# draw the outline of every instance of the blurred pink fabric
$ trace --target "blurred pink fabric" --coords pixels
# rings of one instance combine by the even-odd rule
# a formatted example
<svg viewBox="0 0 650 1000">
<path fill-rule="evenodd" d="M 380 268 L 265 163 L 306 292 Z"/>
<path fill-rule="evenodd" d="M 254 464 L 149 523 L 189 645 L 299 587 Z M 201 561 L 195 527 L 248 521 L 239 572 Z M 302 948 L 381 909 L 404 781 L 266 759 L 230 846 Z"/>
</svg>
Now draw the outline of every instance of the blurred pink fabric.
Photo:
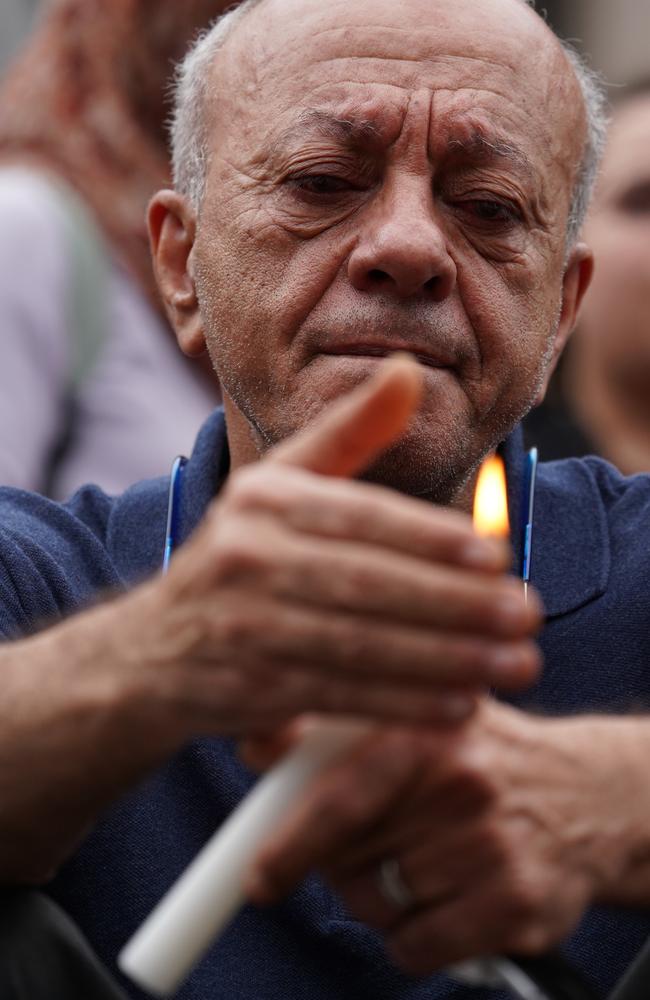
<svg viewBox="0 0 650 1000">
<path fill-rule="evenodd" d="M 153 277 L 145 223 L 146 205 L 154 191 L 170 183 L 164 122 L 168 111 L 164 90 L 174 62 L 181 58 L 192 36 L 222 11 L 226 3 L 207 0 L 51 0 L 0 88 L 0 483 L 43 489 L 47 477 L 58 497 L 89 479 L 115 492 L 136 479 L 165 472 L 176 451 L 188 451 L 200 422 L 220 399 L 217 379 L 206 360 L 192 361 L 181 355 L 160 304 Z M 91 371 L 69 407 L 69 368 L 75 348 L 69 303 L 76 264 L 67 247 L 58 188 L 62 185 L 79 197 L 105 246 L 106 266 L 106 317 L 107 335 Z M 61 466 L 50 478 L 46 465 L 72 411 L 75 423 Z"/>
</svg>

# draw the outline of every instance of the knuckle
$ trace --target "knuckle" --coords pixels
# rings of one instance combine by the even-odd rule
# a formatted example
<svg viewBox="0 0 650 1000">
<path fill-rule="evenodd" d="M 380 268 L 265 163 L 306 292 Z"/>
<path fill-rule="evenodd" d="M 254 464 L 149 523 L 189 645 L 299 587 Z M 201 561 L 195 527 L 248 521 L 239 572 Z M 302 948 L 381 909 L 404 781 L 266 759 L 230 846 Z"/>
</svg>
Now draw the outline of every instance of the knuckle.
<svg viewBox="0 0 650 1000">
<path fill-rule="evenodd" d="M 555 935 L 544 925 L 540 921 L 514 927 L 505 945 L 507 950 L 523 955 L 536 955 L 548 950 L 555 942 Z"/>
<path fill-rule="evenodd" d="M 353 714 L 361 708 L 362 697 L 356 687 L 342 680 L 338 683 L 330 683 L 327 687 L 323 687 L 320 693 L 321 710 L 337 715 L 344 715 Z"/>
<path fill-rule="evenodd" d="M 372 568 L 361 561 L 355 564 L 347 566 L 344 572 L 342 572 L 334 582 L 339 605 L 344 608 L 356 608 L 365 603 L 365 596 L 376 592 L 377 580 Z"/>
<path fill-rule="evenodd" d="M 354 829 L 367 818 L 366 813 L 359 802 L 353 800 L 346 782 L 337 777 L 337 780 L 331 780 L 328 787 L 321 792 L 317 805 L 316 818 L 322 830 L 331 835 L 341 836 Z"/>
<path fill-rule="evenodd" d="M 347 794 L 344 799 L 339 798 L 337 805 L 337 812 L 339 824 L 345 829 L 354 830 L 371 818 L 373 814 L 374 796 L 371 789 L 371 794 L 359 795 L 352 796 L 351 794 Z M 349 793 L 352 789 L 345 789 Z"/>
<path fill-rule="evenodd" d="M 260 634 L 259 624 L 254 614 L 245 605 L 231 606 L 220 616 L 218 631 L 220 640 L 226 647 L 236 647 L 239 653 L 243 653 L 252 647 L 257 645 L 257 640 Z"/>
<path fill-rule="evenodd" d="M 360 668 L 369 662 L 376 665 L 379 654 L 376 643 L 369 629 L 353 622 L 338 621 L 332 623 L 328 635 L 322 640 L 328 644 L 330 654 L 336 663 L 348 665 L 352 668 Z"/>
<path fill-rule="evenodd" d="M 245 531 L 242 527 L 214 540 L 212 556 L 218 583 L 230 583 L 251 575 L 262 575 L 265 564 L 265 559 L 262 546 L 253 533 Z"/>
<path fill-rule="evenodd" d="M 265 693 L 264 700 L 265 712 L 280 716 L 298 713 L 314 707 L 319 702 L 319 679 L 307 672 L 294 670 L 289 673 L 280 671 L 274 673 L 274 683 Z"/>
<path fill-rule="evenodd" d="M 542 926 L 541 922 L 548 908 L 547 895 L 540 881 L 521 870 L 514 870 L 507 881 L 506 908 L 512 923 L 521 929 L 531 931 Z"/>
<path fill-rule="evenodd" d="M 460 789 L 469 800 L 477 806 L 486 808 L 495 803 L 498 797 L 498 788 L 494 777 L 489 769 L 483 756 L 478 747 L 464 747 L 457 755 L 452 771 L 454 784 Z M 497 829 L 487 828 L 485 837 L 490 840 L 496 840 L 500 836 Z"/>
</svg>

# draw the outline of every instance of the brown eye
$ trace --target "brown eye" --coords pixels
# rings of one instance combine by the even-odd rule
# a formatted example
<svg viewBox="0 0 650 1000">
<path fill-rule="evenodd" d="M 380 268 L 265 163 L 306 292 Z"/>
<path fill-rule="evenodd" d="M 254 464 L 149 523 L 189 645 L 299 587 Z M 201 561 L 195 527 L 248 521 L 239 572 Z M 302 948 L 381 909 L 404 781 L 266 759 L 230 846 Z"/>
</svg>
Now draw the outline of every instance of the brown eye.
<svg viewBox="0 0 650 1000">
<path fill-rule="evenodd" d="M 481 199 L 467 203 L 474 215 L 484 222 L 491 222 L 505 225 L 512 224 L 521 221 L 521 214 L 514 205 L 493 200 Z"/>
<path fill-rule="evenodd" d="M 309 175 L 293 178 L 291 182 L 292 186 L 303 192 L 314 195 L 320 195 L 325 196 L 335 194 L 343 193 L 354 189 L 354 185 L 347 179 L 331 175 L 322 174 L 320 175 Z"/>
</svg>

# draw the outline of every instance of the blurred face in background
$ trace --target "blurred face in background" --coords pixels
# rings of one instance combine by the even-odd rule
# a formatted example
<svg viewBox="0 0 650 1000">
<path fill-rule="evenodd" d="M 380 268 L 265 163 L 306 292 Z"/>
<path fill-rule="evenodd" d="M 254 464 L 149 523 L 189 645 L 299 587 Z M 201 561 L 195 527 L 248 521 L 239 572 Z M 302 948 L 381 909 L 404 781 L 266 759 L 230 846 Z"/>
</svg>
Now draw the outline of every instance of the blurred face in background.
<svg viewBox="0 0 650 1000">
<path fill-rule="evenodd" d="M 577 339 L 580 348 L 594 359 L 613 388 L 626 392 L 650 389 L 650 88 L 648 93 L 628 99 L 615 111 L 606 155 L 595 203 L 585 231 L 585 238 L 594 251 L 596 264 L 593 282 L 584 302 Z"/>
</svg>

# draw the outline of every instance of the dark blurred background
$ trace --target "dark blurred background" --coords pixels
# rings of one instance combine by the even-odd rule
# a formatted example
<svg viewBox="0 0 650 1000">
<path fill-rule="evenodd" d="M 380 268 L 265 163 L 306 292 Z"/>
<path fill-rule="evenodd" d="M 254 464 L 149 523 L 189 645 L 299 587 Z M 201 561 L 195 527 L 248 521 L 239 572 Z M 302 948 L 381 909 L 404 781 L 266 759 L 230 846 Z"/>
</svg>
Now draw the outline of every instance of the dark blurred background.
<svg viewBox="0 0 650 1000">
<path fill-rule="evenodd" d="M 650 36 L 650 4 L 644 0 L 553 0 L 538 3 L 538 9 L 546 9 L 549 21 L 562 37 L 572 40 L 588 55 L 593 66 L 600 71 L 610 84 L 621 84 L 648 74 L 650 66 L 650 54 L 647 41 Z"/>
</svg>

